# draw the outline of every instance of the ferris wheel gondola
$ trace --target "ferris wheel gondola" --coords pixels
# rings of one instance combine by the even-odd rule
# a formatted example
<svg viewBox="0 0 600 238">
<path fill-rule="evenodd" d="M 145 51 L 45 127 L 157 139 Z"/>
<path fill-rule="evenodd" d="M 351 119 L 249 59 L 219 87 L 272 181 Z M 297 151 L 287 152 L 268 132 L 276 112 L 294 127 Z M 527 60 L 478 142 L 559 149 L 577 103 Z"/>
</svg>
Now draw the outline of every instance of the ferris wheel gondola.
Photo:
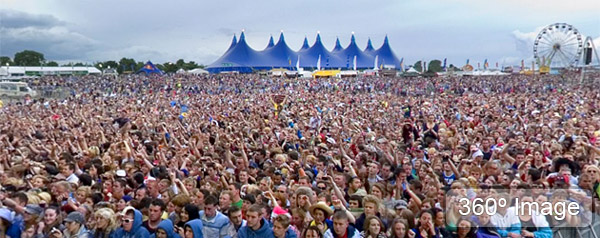
<svg viewBox="0 0 600 238">
<path fill-rule="evenodd" d="M 541 67 L 560 68 L 569 68 L 577 65 L 582 55 L 583 49 L 583 37 L 577 29 L 571 25 L 564 23 L 555 23 L 544 28 L 540 31 L 535 40 L 533 51 L 536 61 Z"/>
</svg>

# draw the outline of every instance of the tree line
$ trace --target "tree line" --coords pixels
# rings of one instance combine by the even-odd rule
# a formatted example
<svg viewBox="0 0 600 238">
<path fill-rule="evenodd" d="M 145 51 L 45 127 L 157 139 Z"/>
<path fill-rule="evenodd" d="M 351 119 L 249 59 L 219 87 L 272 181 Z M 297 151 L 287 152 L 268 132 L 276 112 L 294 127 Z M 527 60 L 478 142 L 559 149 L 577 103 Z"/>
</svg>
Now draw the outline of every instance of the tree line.
<svg viewBox="0 0 600 238">
<path fill-rule="evenodd" d="M 59 64 L 55 61 L 47 61 L 43 53 L 38 52 L 31 50 L 25 50 L 15 54 L 13 58 L 6 56 L 0 56 L 0 65 L 5 66 L 5 65 L 20 66 L 84 66 L 95 67 L 102 70 L 109 69 L 109 68 L 116 69 L 118 73 L 128 73 L 135 72 L 141 68 L 147 62 L 137 61 L 132 58 L 123 57 L 118 61 L 112 60 L 96 62 L 92 64 L 80 62 Z M 155 64 L 156 67 L 167 73 L 175 72 L 180 69 L 189 70 L 197 68 L 204 68 L 204 65 L 200 65 L 193 61 L 185 62 L 182 58 L 174 62 L 165 62 L 161 64 Z"/>
</svg>

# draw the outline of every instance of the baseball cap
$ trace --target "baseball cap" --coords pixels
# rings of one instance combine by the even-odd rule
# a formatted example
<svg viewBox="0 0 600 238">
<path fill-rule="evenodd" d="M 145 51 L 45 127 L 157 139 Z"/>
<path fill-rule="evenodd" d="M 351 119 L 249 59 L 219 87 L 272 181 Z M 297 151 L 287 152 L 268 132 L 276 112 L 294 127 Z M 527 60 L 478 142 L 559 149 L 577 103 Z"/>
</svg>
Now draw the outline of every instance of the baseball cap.
<svg viewBox="0 0 600 238">
<path fill-rule="evenodd" d="M 115 174 L 117 175 L 115 176 L 122 177 L 126 177 L 126 171 L 124 170 L 117 170 Z"/>
<path fill-rule="evenodd" d="M 69 222 L 76 222 L 80 224 L 84 224 L 85 222 L 84 216 L 80 213 L 80 212 L 76 211 L 68 214 L 64 221 Z"/>
<path fill-rule="evenodd" d="M 403 200 L 400 200 L 396 203 L 395 208 L 396 210 L 401 209 L 407 209 L 407 205 L 408 206 L 407 202 Z"/>
<path fill-rule="evenodd" d="M 29 204 L 25 206 L 25 211 L 26 213 L 39 216 L 43 211 L 43 207 L 42 209 L 39 205 L 33 204 Z"/>
</svg>

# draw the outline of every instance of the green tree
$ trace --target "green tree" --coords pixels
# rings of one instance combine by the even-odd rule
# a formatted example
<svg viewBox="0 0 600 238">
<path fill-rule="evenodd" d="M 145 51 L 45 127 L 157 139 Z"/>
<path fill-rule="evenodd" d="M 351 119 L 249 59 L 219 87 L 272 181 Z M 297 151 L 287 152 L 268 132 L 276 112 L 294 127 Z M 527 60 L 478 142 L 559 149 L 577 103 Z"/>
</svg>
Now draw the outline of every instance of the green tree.
<svg viewBox="0 0 600 238">
<path fill-rule="evenodd" d="M 422 67 L 422 63 L 421 61 L 417 61 L 413 66 L 413 67 L 416 71 L 421 72 L 423 68 Z"/>
<path fill-rule="evenodd" d="M 8 63 L 10 65 L 14 65 L 14 64 L 11 58 L 6 56 L 0 56 L 0 66 L 4 66 Z"/>
<path fill-rule="evenodd" d="M 72 66 L 85 66 L 85 64 L 80 62 L 76 63 Z"/>
<path fill-rule="evenodd" d="M 450 64 L 448 68 L 448 71 L 461 71 L 461 69 L 457 67 L 452 64 Z"/>
<path fill-rule="evenodd" d="M 16 53 L 14 57 L 14 63 L 19 66 L 41 66 L 44 61 L 45 61 L 44 56 L 43 54 L 35 51 L 29 50 L 24 50 L 24 51 Z"/>
<path fill-rule="evenodd" d="M 57 62 L 53 61 L 51 61 L 47 63 L 46 62 L 45 66 L 55 66 L 53 67 L 59 66 Z"/>
<path fill-rule="evenodd" d="M 183 59 L 180 59 L 176 61 L 175 65 L 179 68 L 184 68 L 186 63 L 185 62 Z"/>
<path fill-rule="evenodd" d="M 112 60 L 110 61 L 106 61 L 103 63 L 102 64 L 104 69 L 109 68 L 109 67 L 114 69 L 118 69 L 119 66 L 117 62 Z"/>
<path fill-rule="evenodd" d="M 189 61 L 191 62 L 186 63 L 184 67 L 185 70 L 191 70 L 199 67 L 198 64 L 193 61 Z"/>
<path fill-rule="evenodd" d="M 119 59 L 119 64 L 117 70 L 119 74 L 123 73 L 123 71 L 134 71 L 135 69 L 136 68 L 132 69 L 132 68 L 136 63 L 136 61 L 132 58 L 125 58 L 125 57 L 120 60 Z"/>
<path fill-rule="evenodd" d="M 434 60 L 430 61 L 427 68 L 427 72 L 433 72 L 437 73 L 438 72 L 442 72 L 443 70 L 441 65 L 441 61 L 439 60 Z"/>
<path fill-rule="evenodd" d="M 179 67 L 177 63 L 174 64 L 169 62 L 165 62 L 167 63 L 161 64 L 162 68 L 159 67 L 159 69 L 160 69 L 166 73 L 172 73 L 176 72 L 179 68 L 183 68 L 181 67 Z M 183 64 L 182 65 L 183 67 Z"/>
</svg>

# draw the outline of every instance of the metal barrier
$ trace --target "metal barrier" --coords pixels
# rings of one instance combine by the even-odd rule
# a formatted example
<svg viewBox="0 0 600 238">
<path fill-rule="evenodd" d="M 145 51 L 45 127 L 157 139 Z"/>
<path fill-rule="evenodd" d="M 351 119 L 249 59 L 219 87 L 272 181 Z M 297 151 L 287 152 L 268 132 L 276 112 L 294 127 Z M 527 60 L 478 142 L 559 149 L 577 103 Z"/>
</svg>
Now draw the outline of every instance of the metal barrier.
<svg viewBox="0 0 600 238">
<path fill-rule="evenodd" d="M 593 221 L 590 225 L 583 227 L 564 227 L 567 225 L 555 227 L 551 230 L 553 230 L 553 237 L 558 238 L 598 238 L 598 234 L 600 234 L 600 215 L 594 214 L 593 217 Z"/>
</svg>

